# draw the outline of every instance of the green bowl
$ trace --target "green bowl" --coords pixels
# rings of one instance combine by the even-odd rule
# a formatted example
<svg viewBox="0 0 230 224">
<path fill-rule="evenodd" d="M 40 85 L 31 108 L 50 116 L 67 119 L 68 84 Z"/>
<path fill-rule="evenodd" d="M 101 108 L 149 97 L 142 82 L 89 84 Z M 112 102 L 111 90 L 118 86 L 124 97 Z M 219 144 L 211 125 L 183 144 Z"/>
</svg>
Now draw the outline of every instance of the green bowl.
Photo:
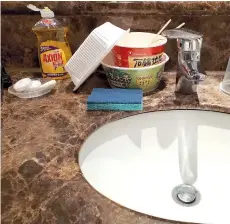
<svg viewBox="0 0 230 224">
<path fill-rule="evenodd" d="M 162 56 L 163 60 L 161 63 L 151 66 L 138 68 L 130 68 L 120 67 L 114 66 L 114 63 L 112 53 L 110 52 L 104 59 L 101 63 L 106 74 L 109 83 L 112 88 L 138 88 L 142 89 L 144 93 L 150 92 L 154 90 L 158 87 L 158 85 L 161 80 L 164 69 L 165 64 L 169 59 L 169 57 L 164 52 L 163 58 Z"/>
</svg>

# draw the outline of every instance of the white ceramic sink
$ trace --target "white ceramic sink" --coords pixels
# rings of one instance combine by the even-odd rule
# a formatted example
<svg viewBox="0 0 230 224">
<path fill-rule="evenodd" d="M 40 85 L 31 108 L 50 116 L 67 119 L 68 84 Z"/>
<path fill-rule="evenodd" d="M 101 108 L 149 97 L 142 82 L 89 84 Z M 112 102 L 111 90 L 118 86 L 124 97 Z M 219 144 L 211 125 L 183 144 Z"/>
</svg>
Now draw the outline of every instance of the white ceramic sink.
<svg viewBox="0 0 230 224">
<path fill-rule="evenodd" d="M 80 152 L 79 159 L 80 166 L 84 176 L 93 188 L 111 200 L 123 206 L 136 211 L 153 216 L 176 221 L 214 224 L 230 224 L 229 214 L 230 192 L 230 114 L 203 111 L 189 110 L 173 110 L 140 114 L 109 123 L 100 128 L 90 135 L 83 145 Z M 174 201 L 171 195 L 174 187 L 183 183 L 183 181 L 194 185 L 201 195 L 201 200 L 197 205 L 190 207 L 185 207 L 178 204 Z"/>
</svg>

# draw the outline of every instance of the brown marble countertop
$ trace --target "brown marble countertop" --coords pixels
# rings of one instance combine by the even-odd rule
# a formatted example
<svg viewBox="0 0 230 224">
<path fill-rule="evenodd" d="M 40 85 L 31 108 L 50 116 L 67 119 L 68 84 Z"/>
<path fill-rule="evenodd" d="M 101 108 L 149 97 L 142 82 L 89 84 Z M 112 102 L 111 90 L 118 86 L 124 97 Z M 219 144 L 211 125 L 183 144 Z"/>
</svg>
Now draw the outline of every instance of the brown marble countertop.
<svg viewBox="0 0 230 224">
<path fill-rule="evenodd" d="M 4 92 L 2 107 L 2 130 L 3 136 L 2 141 L 3 145 L 2 150 L 2 212 L 1 219 L 3 224 L 9 223 L 20 224 L 30 223 L 35 224 L 50 223 L 66 224 L 70 223 L 83 224 L 163 224 L 178 223 L 140 214 L 122 207 L 109 200 L 94 190 L 82 176 L 78 163 L 78 152 L 82 144 L 89 134 L 103 124 L 128 116 L 139 113 L 140 112 L 107 112 L 103 111 L 87 112 L 86 107 L 87 97 L 94 87 L 108 87 L 105 77 L 99 74 L 94 74 L 87 81 L 76 93 L 72 93 L 73 85 L 70 80 L 59 81 L 55 91 L 45 96 L 34 99 L 21 99 Z M 199 87 L 197 95 L 189 96 L 175 95 L 175 72 L 169 72 L 164 74 L 164 79 L 157 91 L 150 95 L 144 97 L 144 112 L 175 109 L 196 109 L 217 111 L 230 113 L 230 97 L 219 91 L 219 84 L 223 77 L 224 72 L 208 72 L 208 77 Z M 12 79 L 16 80 L 24 76 L 29 76 L 27 72 L 20 72 L 16 69 L 10 72 Z"/>
</svg>

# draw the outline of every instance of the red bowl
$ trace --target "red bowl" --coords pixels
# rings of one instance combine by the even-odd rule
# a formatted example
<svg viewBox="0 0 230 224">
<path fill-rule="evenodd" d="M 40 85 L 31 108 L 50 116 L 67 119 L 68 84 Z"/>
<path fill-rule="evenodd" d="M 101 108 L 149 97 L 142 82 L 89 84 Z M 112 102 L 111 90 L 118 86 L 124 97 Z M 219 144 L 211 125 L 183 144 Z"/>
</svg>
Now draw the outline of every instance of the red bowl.
<svg viewBox="0 0 230 224">
<path fill-rule="evenodd" d="M 151 33 L 137 32 L 130 32 L 125 35 L 116 45 L 112 50 L 115 65 L 119 67 L 136 68 L 150 66 L 157 64 L 162 62 L 162 58 L 164 51 L 164 47 L 167 42 L 167 38 L 157 34 L 158 38 L 156 40 L 156 34 Z M 151 42 L 155 39 L 154 43 Z"/>
</svg>

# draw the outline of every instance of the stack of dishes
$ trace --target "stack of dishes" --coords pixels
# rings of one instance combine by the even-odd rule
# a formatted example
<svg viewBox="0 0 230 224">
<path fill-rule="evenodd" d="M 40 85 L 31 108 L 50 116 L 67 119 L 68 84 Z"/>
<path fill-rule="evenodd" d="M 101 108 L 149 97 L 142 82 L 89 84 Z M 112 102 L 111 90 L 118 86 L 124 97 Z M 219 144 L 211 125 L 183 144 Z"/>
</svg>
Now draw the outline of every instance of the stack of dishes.
<svg viewBox="0 0 230 224">
<path fill-rule="evenodd" d="M 107 55 L 101 63 L 106 73 L 107 78 L 109 83 L 112 88 L 141 88 L 145 93 L 152 91 L 156 89 L 161 80 L 162 75 L 164 70 L 165 63 L 170 59 L 164 52 L 165 45 L 168 39 L 160 35 L 150 33 L 138 32 L 130 32 L 123 36 L 116 44 L 113 48 L 111 52 Z M 152 43 L 153 38 L 155 41 Z"/>
</svg>

